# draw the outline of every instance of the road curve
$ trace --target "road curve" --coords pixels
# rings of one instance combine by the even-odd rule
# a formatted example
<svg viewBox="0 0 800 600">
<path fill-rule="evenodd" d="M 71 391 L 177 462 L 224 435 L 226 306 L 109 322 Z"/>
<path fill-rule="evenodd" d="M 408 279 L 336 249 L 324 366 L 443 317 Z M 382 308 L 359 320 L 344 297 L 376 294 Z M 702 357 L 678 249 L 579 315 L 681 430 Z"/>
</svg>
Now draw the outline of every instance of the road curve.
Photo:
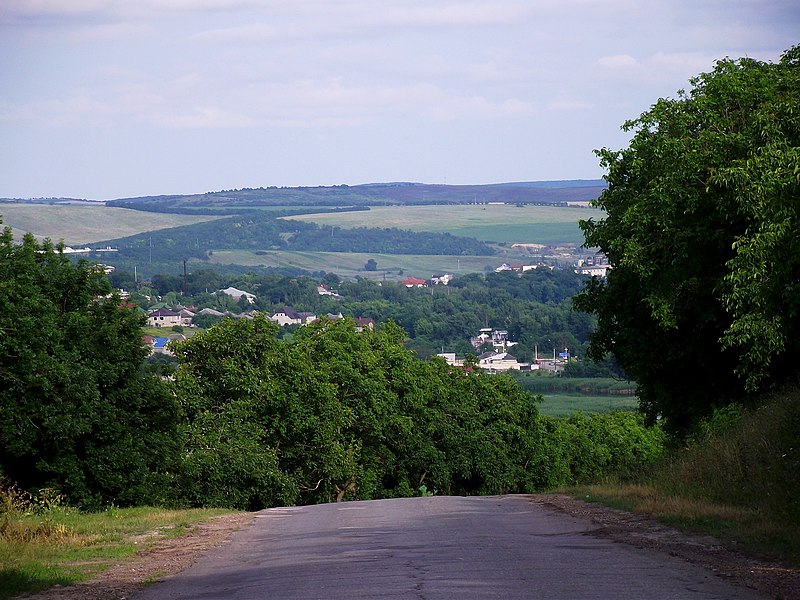
<svg viewBox="0 0 800 600">
<path fill-rule="evenodd" d="M 547 511 L 524 496 L 492 497 L 426 497 L 271 509 L 259 512 L 253 526 L 237 533 L 230 544 L 213 550 L 188 570 L 156 583 L 134 596 L 131 600 L 208 600 L 213 599 L 324 600 L 385 599 L 436 600 L 540 599 L 754 600 L 764 597 L 751 590 L 734 585 L 701 568 L 659 552 L 640 549 L 591 536 L 592 523 Z"/>
</svg>

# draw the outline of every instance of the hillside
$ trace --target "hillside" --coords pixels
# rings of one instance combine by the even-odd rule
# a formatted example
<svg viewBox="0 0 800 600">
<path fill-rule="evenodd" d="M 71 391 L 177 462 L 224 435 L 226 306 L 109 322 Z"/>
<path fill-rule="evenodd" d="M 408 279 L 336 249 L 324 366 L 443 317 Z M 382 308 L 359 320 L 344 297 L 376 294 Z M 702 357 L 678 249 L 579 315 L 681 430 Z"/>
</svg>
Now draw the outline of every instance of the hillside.
<svg viewBox="0 0 800 600">
<path fill-rule="evenodd" d="M 366 206 L 460 204 L 500 202 L 514 204 L 564 204 L 568 202 L 586 202 L 597 198 L 605 187 L 603 180 L 509 183 L 481 185 L 444 185 L 413 183 L 382 183 L 351 186 L 287 187 L 247 188 L 239 190 L 225 190 L 203 194 L 123 198 L 110 201 L 108 205 L 158 212 L 210 211 L 214 212 L 266 207 L 305 207 L 316 206 L 339 207 L 362 207 Z"/>
</svg>

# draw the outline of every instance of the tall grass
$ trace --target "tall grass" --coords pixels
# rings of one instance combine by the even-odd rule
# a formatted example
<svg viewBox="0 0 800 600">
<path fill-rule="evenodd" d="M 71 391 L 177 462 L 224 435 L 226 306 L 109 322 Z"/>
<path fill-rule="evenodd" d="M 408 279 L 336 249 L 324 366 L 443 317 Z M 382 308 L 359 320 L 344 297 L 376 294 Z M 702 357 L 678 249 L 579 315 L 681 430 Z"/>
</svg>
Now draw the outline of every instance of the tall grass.
<svg viewBox="0 0 800 600">
<path fill-rule="evenodd" d="M 588 487 L 578 492 L 601 501 L 648 515 L 689 530 L 716 535 L 724 542 L 749 551 L 782 559 L 800 566 L 800 390 L 792 388 L 777 394 L 758 409 L 726 408 L 701 425 L 684 446 L 673 451 L 649 473 L 620 484 Z"/>
<path fill-rule="evenodd" d="M 8 598 L 26 592 L 31 593 L 57 585 L 66 585 L 89 578 L 117 561 L 133 554 L 151 541 L 180 534 L 193 523 L 229 511 L 217 510 L 169 510 L 147 507 L 120 509 L 112 506 L 101 512 L 85 513 L 62 505 L 60 496 L 48 489 L 33 495 L 22 491 L 0 476 L 0 598 Z"/>
</svg>

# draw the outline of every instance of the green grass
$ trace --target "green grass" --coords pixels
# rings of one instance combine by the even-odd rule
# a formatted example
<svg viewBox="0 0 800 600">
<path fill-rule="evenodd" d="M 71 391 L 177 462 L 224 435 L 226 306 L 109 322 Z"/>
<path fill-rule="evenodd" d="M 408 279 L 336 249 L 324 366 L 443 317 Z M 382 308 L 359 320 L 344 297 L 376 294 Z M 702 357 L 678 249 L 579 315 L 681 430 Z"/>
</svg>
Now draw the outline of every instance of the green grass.
<svg viewBox="0 0 800 600">
<path fill-rule="evenodd" d="M 385 280 L 399 281 L 409 276 L 428 278 L 437 273 L 465 274 L 472 272 L 482 272 L 487 267 L 493 268 L 511 259 L 506 257 L 480 256 L 393 255 L 370 253 L 306 252 L 268 251 L 260 253 L 245 251 L 214 251 L 210 261 L 213 264 L 234 264 L 246 266 L 291 267 L 314 271 L 324 271 L 334 273 L 343 278 L 352 278 L 357 276 L 379 280 L 383 280 L 386 272 Z M 373 272 L 364 271 L 364 266 L 370 257 L 378 262 L 378 270 Z M 518 261 L 523 262 L 531 260 L 520 257 Z M 397 274 L 402 269 L 403 275 Z"/>
<path fill-rule="evenodd" d="M 539 404 L 539 410 L 542 414 L 553 417 L 564 417 L 578 412 L 587 413 L 603 413 L 615 411 L 635 411 L 638 406 L 638 398 L 634 396 L 590 395 L 568 394 L 542 394 L 543 402 Z"/>
<path fill-rule="evenodd" d="M 144 546 L 160 539 L 183 535 L 194 523 L 232 511 L 199 509 L 189 510 L 169 510 L 147 507 L 123 509 L 113 508 L 97 513 L 82 513 L 72 509 L 57 507 L 40 514 L 33 514 L 15 511 L 0 513 L 0 598 L 8 598 L 24 593 L 31 593 L 57 585 L 66 585 L 87 579 L 118 561 L 134 554 Z"/>
<path fill-rule="evenodd" d="M 566 244 L 583 244 L 584 237 L 577 224 L 580 219 L 599 218 L 603 215 L 599 209 L 578 207 L 493 205 L 443 205 L 439 206 L 415 206 L 375 207 L 368 211 L 316 214 L 288 217 L 294 219 L 349 228 L 360 227 L 395 227 L 414 231 L 441 232 L 473 237 L 487 241 L 514 243 Z"/>
<path fill-rule="evenodd" d="M 15 239 L 19 239 L 27 232 L 31 232 L 40 239 L 48 237 L 55 241 L 63 240 L 67 245 L 84 244 L 123 237 L 148 231 L 197 223 L 214 219 L 220 217 L 154 213 L 96 205 L 53 205 L 10 203 L 1 203 L 0 214 L 4 226 L 11 226 Z"/>
</svg>

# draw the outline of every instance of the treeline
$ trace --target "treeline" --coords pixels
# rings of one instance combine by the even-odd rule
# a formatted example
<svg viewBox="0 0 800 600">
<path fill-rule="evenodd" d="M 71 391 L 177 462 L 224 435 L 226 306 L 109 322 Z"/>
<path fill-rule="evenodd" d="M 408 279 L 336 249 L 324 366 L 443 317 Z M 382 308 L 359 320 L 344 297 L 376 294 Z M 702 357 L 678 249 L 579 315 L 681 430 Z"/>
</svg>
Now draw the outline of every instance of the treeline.
<svg viewBox="0 0 800 600">
<path fill-rule="evenodd" d="M 615 470 L 634 471 L 653 460 L 662 452 L 663 434 L 632 415 L 582 417 L 561 421 L 539 416 L 535 397 L 521 390 L 510 378 L 453 369 L 440 359 L 421 361 L 402 345 L 404 331 L 389 322 L 375 331 L 357 332 L 353 320 L 323 321 L 296 331 L 291 340 L 278 339 L 279 329 L 265 318 L 226 320 L 174 347 L 179 364 L 172 380 L 166 380 L 143 368 L 142 318 L 135 308 L 114 297 L 102 272 L 86 262 L 75 265 L 50 244 L 38 244 L 31 235 L 15 246 L 9 229 L 0 238 L 0 299 L 0 379 L 0 474 L 25 489 L 56 488 L 73 505 L 89 508 L 116 505 L 152 504 L 222 506 L 252 509 L 278 505 L 415 495 L 428 492 L 458 494 L 529 492 L 556 485 L 593 480 Z"/>
<path fill-rule="evenodd" d="M 445 185 L 410 183 L 384 183 L 349 186 L 344 185 L 309 187 L 267 187 L 217 191 L 200 194 L 125 198 L 109 201 L 107 205 L 157 212 L 180 212 L 184 210 L 203 210 L 224 211 L 233 208 L 241 210 L 267 206 L 276 207 L 304 206 L 323 207 L 362 207 L 403 204 L 408 205 L 461 204 L 497 202 L 516 204 L 564 204 L 568 202 L 595 200 L 606 186 L 602 180 L 591 180 L 472 185 Z"/>
<path fill-rule="evenodd" d="M 209 269 L 200 269 L 187 276 L 187 296 L 182 297 L 184 281 L 181 276 L 160 274 L 153 277 L 144 291 L 167 299 L 171 302 L 238 312 L 254 308 L 269 314 L 286 304 L 299 311 L 312 312 L 320 316 L 331 313 L 355 317 L 369 317 L 380 323 L 391 320 L 401 326 L 408 336 L 407 345 L 424 359 L 443 351 L 478 354 L 468 341 L 484 327 L 508 330 L 510 339 L 519 343 L 509 351 L 521 360 L 531 361 L 537 349 L 543 356 L 569 348 L 572 355 L 582 355 L 595 321 L 590 315 L 572 310 L 571 299 L 587 278 L 573 272 L 545 269 L 530 270 L 522 274 L 511 272 L 466 275 L 455 279 L 449 285 L 426 288 L 409 288 L 393 282 L 379 283 L 364 279 L 346 282 L 331 274 L 321 274 L 317 277 L 250 273 L 234 275 Z M 236 304 L 226 296 L 213 293 L 230 285 L 257 295 L 255 304 Z M 136 290 L 132 273 L 119 271 L 110 275 L 113 286 L 129 290 Z M 620 374 L 613 364 L 603 363 L 583 370 L 591 370 L 590 376 Z M 336 299 L 318 294 L 317 285 L 321 280 L 338 291 L 341 297 Z M 146 306 L 150 300 L 135 295 L 134 300 Z M 211 325 L 213 318 L 198 321 L 202 325 Z"/>
<path fill-rule="evenodd" d="M 182 259 L 197 258 L 205 261 L 214 250 L 246 250 L 255 251 L 278 250 L 378 253 L 390 254 L 467 255 L 488 256 L 493 254 L 492 248 L 473 238 L 455 236 L 445 233 L 414 232 L 393 228 L 389 229 L 369 228 L 346 229 L 278 218 L 266 211 L 254 211 L 241 215 L 185 226 L 154 231 L 127 237 L 99 242 L 95 245 L 110 245 L 120 250 L 105 259 L 119 267 L 136 264 L 147 270 L 149 265 L 179 264 Z"/>
</svg>

